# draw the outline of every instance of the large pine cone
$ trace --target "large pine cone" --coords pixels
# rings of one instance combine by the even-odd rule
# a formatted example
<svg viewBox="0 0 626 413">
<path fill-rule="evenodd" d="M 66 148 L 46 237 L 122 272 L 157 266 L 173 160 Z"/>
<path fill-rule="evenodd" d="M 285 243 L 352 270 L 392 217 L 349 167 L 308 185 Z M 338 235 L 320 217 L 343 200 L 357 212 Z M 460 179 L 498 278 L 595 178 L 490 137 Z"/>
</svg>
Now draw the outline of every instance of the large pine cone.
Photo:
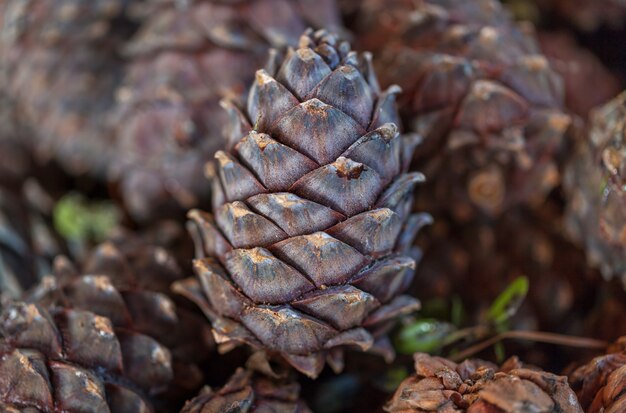
<svg viewBox="0 0 626 413">
<path fill-rule="evenodd" d="M 606 355 L 595 358 L 587 364 L 578 368 L 570 376 L 570 381 L 579 398 L 580 403 L 587 413 L 616 413 L 626 411 L 626 337 L 623 337 L 610 347 Z"/>
<path fill-rule="evenodd" d="M 58 408 L 74 411 L 112 411 L 150 411 L 154 409 L 170 411 L 195 392 L 203 382 L 202 374 L 197 364 L 207 358 L 212 343 L 210 332 L 203 318 L 177 305 L 167 294 L 169 283 L 181 277 L 177 264 L 163 249 L 142 244 L 139 240 L 129 239 L 105 243 L 95 249 L 84 266 L 84 275 L 80 275 L 66 258 L 57 258 L 55 265 L 55 277 L 46 278 L 28 297 L 29 303 L 14 303 L 5 309 L 2 324 L 4 362 L 0 368 L 2 402 L 20 407 L 32 406 L 47 412 L 51 402 Z M 50 377 L 40 369 L 45 366 L 52 372 Z M 77 406 L 92 406 L 92 410 L 80 410 Z"/>
<path fill-rule="evenodd" d="M 594 264 L 599 267 L 606 277 L 619 276 L 626 282 L 626 93 L 623 93 L 611 102 L 593 112 L 588 134 L 584 139 L 580 139 L 566 170 L 565 188 L 568 194 L 568 224 L 576 239 L 586 247 L 589 259 Z"/>
<path fill-rule="evenodd" d="M 202 390 L 198 396 L 186 403 L 180 413 L 207 413 L 238 412 L 260 413 L 264 412 L 283 413 L 311 413 L 303 401 L 299 399 L 300 387 L 297 382 L 285 380 L 275 380 L 260 376 L 248 370 L 244 370 L 240 368 L 223 387 L 216 391 L 206 388 Z"/>
<path fill-rule="evenodd" d="M 219 106 L 219 101 L 223 96 L 240 94 L 253 79 L 255 70 L 265 62 L 267 48 L 296 45 L 300 34 L 309 26 L 317 27 L 339 27 L 339 14 L 334 0 L 248 0 L 227 2 L 215 0 L 180 1 L 176 0 L 150 0 L 137 9 L 143 20 L 140 30 L 127 47 L 128 57 L 132 60 L 123 87 L 118 94 L 120 102 L 118 140 L 112 174 L 120 180 L 123 197 L 132 215 L 137 219 L 144 220 L 197 206 L 208 199 L 209 189 L 203 174 L 204 165 L 221 145 L 222 126 L 227 120 L 224 112 Z"/>
<path fill-rule="evenodd" d="M 121 79 L 123 64 L 117 52 L 126 33 L 124 19 L 124 4 L 129 0 L 6 0 L 0 6 L 0 65 L 4 73 L 5 91 L 11 100 L 15 113 L 14 117 L 33 137 L 32 146 L 42 160 L 55 159 L 70 172 L 77 174 L 89 173 L 103 176 L 110 157 L 113 137 L 107 114 L 114 104 L 114 92 Z"/>
<path fill-rule="evenodd" d="M 512 207 L 539 203 L 560 180 L 555 158 L 570 118 L 561 111 L 563 95 L 561 80 L 541 54 L 533 36 L 517 27 L 496 0 L 462 1 L 367 0 L 361 7 L 361 26 L 357 28 L 363 40 L 361 47 L 372 50 L 378 55 L 376 60 L 383 85 L 398 83 L 405 92 L 401 97 L 409 129 L 424 135 L 425 143 L 418 151 L 415 165 L 427 175 L 429 183 L 419 196 L 420 205 L 436 213 L 451 212 L 457 220 L 466 220 L 481 212 L 495 218 Z"/>
<path fill-rule="evenodd" d="M 213 185 L 214 204 L 213 215 L 193 210 L 191 228 L 197 242 L 195 269 L 206 296 L 193 296 L 212 319 L 216 337 L 223 345 L 241 342 L 283 355 L 295 368 L 313 377 L 323 368 L 325 357 L 336 370 L 342 369 L 341 347 L 357 346 L 368 350 L 379 336 L 377 349 L 385 348 L 384 329 L 399 314 L 411 311 L 419 305 L 415 299 L 401 294 L 411 282 L 416 262 L 409 254 L 413 239 L 420 227 L 431 219 L 427 214 L 411 214 L 413 188 L 424 179 L 420 173 L 404 173 L 415 141 L 398 135 L 395 104 L 396 86 L 380 92 L 367 55 L 360 56 L 350 50 L 349 45 L 324 32 L 306 32 L 297 50 L 290 50 L 283 59 L 274 59 L 267 69 L 258 71 L 244 111 L 226 102 L 232 119 L 229 139 L 231 150 L 216 152 L 217 170 Z"/>
<path fill-rule="evenodd" d="M 418 353 L 414 355 L 416 373 L 401 383 L 393 397 L 386 407 L 386 411 L 390 413 L 432 412 L 441 413 L 526 413 L 534 412 L 551 413 L 579 413 L 583 412 L 566 378 L 542 371 L 525 367 L 515 358 L 511 358 L 500 367 L 480 360 L 468 360 L 460 364 L 438 357 Z"/>
</svg>

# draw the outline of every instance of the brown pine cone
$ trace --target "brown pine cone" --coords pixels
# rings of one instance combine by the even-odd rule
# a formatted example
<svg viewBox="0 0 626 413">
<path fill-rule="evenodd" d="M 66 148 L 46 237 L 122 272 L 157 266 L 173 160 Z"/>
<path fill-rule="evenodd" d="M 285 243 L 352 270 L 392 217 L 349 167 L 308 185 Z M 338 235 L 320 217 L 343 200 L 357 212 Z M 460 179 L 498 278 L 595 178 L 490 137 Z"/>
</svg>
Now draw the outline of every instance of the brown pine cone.
<svg viewBox="0 0 626 413">
<path fill-rule="evenodd" d="M 110 160 L 113 137 L 107 114 L 114 104 L 114 92 L 121 79 L 123 64 L 117 52 L 127 31 L 123 17 L 126 0 L 7 0 L 0 3 L 0 59 L 4 75 L 4 88 L 13 105 L 14 118 L 32 139 L 30 143 L 41 161 L 56 160 L 68 171 L 74 174 L 92 174 L 104 177 L 107 164 Z"/>
<path fill-rule="evenodd" d="M 280 413 L 312 413 L 300 398 L 299 400 L 300 387 L 297 382 L 285 380 L 270 379 L 240 368 L 223 387 L 216 391 L 206 388 L 202 390 L 198 396 L 186 403 L 180 413 L 211 413 L 238 412 L 261 413 L 265 412 Z"/>
<path fill-rule="evenodd" d="M 188 294 L 210 315 L 217 340 L 227 346 L 242 342 L 284 357 L 293 367 L 315 378 L 327 362 L 336 370 L 341 370 L 343 347 L 384 350 L 392 357 L 386 331 L 399 315 L 415 310 L 419 302 L 401 293 L 410 285 L 418 254 L 413 254 L 412 241 L 420 227 L 431 220 L 427 214 L 411 214 L 414 187 L 424 179 L 420 173 L 405 173 L 415 140 L 398 134 L 395 101 L 396 88 L 380 91 L 367 56 L 350 51 L 350 45 L 323 31 L 303 34 L 298 50 L 290 50 L 285 57 L 275 59 L 266 70 L 259 70 L 245 110 L 227 102 L 231 116 L 229 150 L 216 152 L 217 169 L 213 183 L 214 204 L 213 215 L 192 210 L 190 227 L 197 245 L 195 268 L 205 294 Z"/>
<path fill-rule="evenodd" d="M 140 29 L 127 47 L 127 54 L 131 61 L 123 86 L 118 93 L 120 104 L 117 123 L 118 140 L 112 175 L 120 180 L 123 198 L 134 219 L 146 220 L 195 207 L 208 199 L 209 191 L 203 171 L 205 163 L 213 158 L 215 151 L 223 146 L 221 137 L 222 127 L 227 121 L 226 113 L 218 105 L 223 96 L 238 96 L 253 79 L 255 70 L 267 60 L 266 53 L 269 47 L 295 46 L 301 33 L 308 27 L 339 27 L 339 13 L 334 0 L 250 0 L 225 2 L 217 0 L 149 0 L 136 9 L 143 20 Z"/>
<path fill-rule="evenodd" d="M 617 276 L 626 282 L 626 93 L 623 93 L 611 102 L 593 112 L 588 132 L 578 143 L 566 169 L 565 189 L 567 193 L 567 216 L 569 229 L 578 242 L 585 246 L 590 262 L 598 267 L 607 278 Z"/>
<path fill-rule="evenodd" d="M 591 109 L 606 103 L 620 92 L 620 83 L 616 76 L 608 70 L 598 58 L 590 51 L 577 44 L 576 39 L 566 32 L 539 32 L 538 37 L 541 50 L 549 59 L 552 67 L 563 77 L 565 89 L 565 105 L 567 109 L 586 119 Z"/>
<path fill-rule="evenodd" d="M 586 413 L 616 413 L 626 411 L 626 337 L 622 337 L 608 349 L 606 355 L 595 358 L 590 362 L 574 371 L 570 376 L 570 381 Z"/>
<path fill-rule="evenodd" d="M 67 309 L 54 309 L 47 311 L 39 305 L 18 302 L 6 306 L 0 316 L 0 405 L 5 411 L 38 412 L 66 411 L 71 412 L 154 412 L 154 407 L 149 400 L 150 393 L 159 393 L 173 378 L 173 369 L 170 351 L 150 337 L 131 331 L 115 330 L 111 320 L 87 311 Z"/>
<path fill-rule="evenodd" d="M 555 157 L 563 143 L 563 135 L 571 120 L 562 111 L 563 92 L 561 79 L 551 68 L 547 59 L 540 52 L 532 31 L 524 31 L 515 24 L 500 4 L 494 0 L 471 1 L 461 0 L 445 1 L 369 0 L 363 3 L 358 31 L 362 39 L 361 48 L 373 50 L 382 85 L 399 84 L 404 92 L 400 97 L 408 129 L 424 136 L 426 142 L 418 149 L 415 163 L 417 168 L 425 173 L 428 183 L 418 199 L 420 207 L 436 214 L 451 213 L 456 220 L 467 221 L 481 212 L 492 218 L 500 216 L 512 207 L 538 204 L 560 181 Z"/>
<path fill-rule="evenodd" d="M 50 360 L 80 364 L 105 383 L 123 377 L 131 383 L 130 388 L 140 389 L 146 403 L 169 411 L 197 391 L 204 379 L 198 364 L 206 360 L 212 347 L 211 333 L 204 318 L 177 304 L 169 296 L 169 285 L 182 276 L 177 264 L 164 249 L 147 245 L 131 236 L 103 243 L 94 250 L 87 259 L 81 275 L 64 256 L 56 259 L 54 277 L 47 277 L 27 297 L 29 304 L 17 304 L 17 310 L 27 314 L 41 314 L 45 318 L 46 308 L 55 321 L 47 328 L 69 333 L 60 338 L 58 345 L 65 350 L 60 353 L 49 353 L 43 345 L 50 342 L 51 337 L 38 337 L 37 348 Z M 96 354 L 90 354 L 89 343 L 81 343 L 80 357 L 92 357 L 101 364 L 81 364 L 82 358 L 73 359 L 69 346 L 77 346 L 70 324 L 74 319 L 81 324 L 76 339 L 83 334 L 97 334 L 88 330 L 103 325 L 112 331 L 106 337 L 110 351 L 96 353 L 106 349 L 95 347 Z M 29 333 L 20 333 L 22 329 L 38 328 L 26 316 L 25 325 L 6 327 L 5 338 L 9 347 L 8 352 L 18 352 L 29 343 L 23 340 Z M 122 366 L 116 365 L 118 355 L 111 349 L 121 346 Z"/>
<path fill-rule="evenodd" d="M 458 364 L 443 358 L 418 353 L 414 355 L 416 373 L 402 382 L 390 402 L 386 405 L 385 410 L 390 413 L 432 412 L 443 413 L 567 413 L 583 413 L 574 393 L 569 386 L 566 378 L 542 371 L 525 367 L 514 357 L 508 360 L 499 368 L 491 363 L 478 360 L 469 360 Z"/>
</svg>

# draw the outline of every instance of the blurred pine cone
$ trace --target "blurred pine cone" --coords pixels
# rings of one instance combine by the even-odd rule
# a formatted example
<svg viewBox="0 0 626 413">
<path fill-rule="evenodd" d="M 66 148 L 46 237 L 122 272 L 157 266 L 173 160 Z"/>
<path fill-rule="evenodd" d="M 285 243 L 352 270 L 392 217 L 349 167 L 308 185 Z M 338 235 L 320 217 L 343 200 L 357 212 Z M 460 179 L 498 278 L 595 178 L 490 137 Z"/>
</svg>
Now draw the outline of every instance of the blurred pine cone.
<svg viewBox="0 0 626 413">
<path fill-rule="evenodd" d="M 443 413 L 525 413 L 533 412 L 552 413 L 583 413 L 572 389 L 568 385 L 567 378 L 524 366 L 514 357 L 508 360 L 500 367 L 481 360 L 468 360 L 459 364 L 441 358 L 417 352 L 414 356 L 416 373 L 402 382 L 392 399 L 384 409 L 390 413 L 432 412 Z"/>
<path fill-rule="evenodd" d="M 552 67 L 563 77 L 565 89 L 565 104 L 567 109 L 586 119 L 591 109 L 606 103 L 620 92 L 620 83 L 616 76 L 608 70 L 598 58 L 590 51 L 577 44 L 576 40 L 569 32 L 539 32 L 538 37 L 542 52 L 549 58 Z"/>
<path fill-rule="evenodd" d="M 606 277 L 617 276 L 626 282 L 626 93 L 623 93 L 611 102 L 593 112 L 587 136 L 580 139 L 567 167 L 565 185 L 568 197 L 568 207 L 567 216 L 569 228 L 576 239 L 585 246 L 591 263 L 599 267 Z"/>
<path fill-rule="evenodd" d="M 434 297 L 459 297 L 470 312 L 469 317 L 478 317 L 500 293 L 518 277 L 525 276 L 529 279 L 529 290 L 524 307 L 526 328 L 582 334 L 581 327 L 574 324 L 580 320 L 573 315 L 584 318 L 592 305 L 601 279 L 597 272 L 588 267 L 584 251 L 567 238 L 562 223 L 562 209 L 551 203 L 543 206 L 541 211 L 512 211 L 494 223 L 487 224 L 478 222 L 461 225 L 438 220 L 420 243 L 424 248 L 424 256 L 417 273 L 413 291 L 418 298 L 425 300 Z"/>
<path fill-rule="evenodd" d="M 0 59 L 4 73 L 5 91 L 12 102 L 15 118 L 33 139 L 30 143 L 41 161 L 54 159 L 72 174 L 95 174 L 103 177 L 112 153 L 111 148 L 113 137 L 107 114 L 114 104 L 114 91 L 121 78 L 123 66 L 117 51 L 130 29 L 123 17 L 126 0 L 6 0 L 0 6 Z"/>
<path fill-rule="evenodd" d="M 37 182 L 28 175 L 33 172 L 33 164 L 28 152 L 16 141 L 0 137 L 0 295 L 18 298 L 23 290 L 32 286 L 43 276 L 49 274 L 52 260 L 56 255 L 64 252 L 64 244 L 51 225 L 52 200 L 46 195 Z"/>
<path fill-rule="evenodd" d="M 227 121 L 226 113 L 218 105 L 223 96 L 238 96 L 253 79 L 255 69 L 263 65 L 268 47 L 296 46 L 299 35 L 309 26 L 337 28 L 341 25 L 335 0 L 244 0 L 227 2 L 215 0 L 150 0 L 137 6 L 137 13 L 142 20 L 141 27 L 125 50 L 132 61 L 118 97 L 121 105 L 116 123 L 118 139 L 112 175 L 121 181 L 122 195 L 131 214 L 135 219 L 146 220 L 195 207 L 208 199 L 209 191 L 203 172 L 205 164 L 223 144 L 221 137 L 222 127 Z"/>
<path fill-rule="evenodd" d="M 587 413 L 616 413 L 626 411 L 626 337 L 622 337 L 607 349 L 607 354 L 595 358 L 587 364 L 576 369 L 570 376 L 572 387 L 576 392 L 580 403 Z"/>
<path fill-rule="evenodd" d="M 3 339 L 0 345 L 3 356 L 0 365 L 0 401 L 15 408 L 33 407 L 45 411 L 60 409 L 64 411 L 113 411 L 127 412 L 172 411 L 197 390 L 204 380 L 198 364 L 207 358 L 212 342 L 209 329 L 204 318 L 176 305 L 168 295 L 170 282 L 182 277 L 177 265 L 164 249 L 149 246 L 136 239 L 128 238 L 105 243 L 96 248 L 85 263 L 82 276 L 64 256 L 56 259 L 54 276 L 45 278 L 29 295 L 25 303 L 11 303 L 4 310 L 0 329 Z"/>
<path fill-rule="evenodd" d="M 412 251 L 411 243 L 419 228 L 431 219 L 427 214 L 411 214 L 414 187 L 424 179 L 420 173 L 404 173 L 415 143 L 411 136 L 401 137 L 394 122 L 398 119 L 395 103 L 396 88 L 380 91 L 368 55 L 358 56 L 348 44 L 324 32 L 305 32 L 297 50 L 290 50 L 284 58 L 274 58 L 266 69 L 258 71 L 245 109 L 238 109 L 232 101 L 225 104 L 230 110 L 229 150 L 216 152 L 217 170 L 213 183 L 214 215 L 192 210 L 191 230 L 197 244 L 195 268 L 205 294 L 194 295 L 191 284 L 188 292 L 211 317 L 217 339 L 225 346 L 243 342 L 281 355 L 298 370 L 315 378 L 327 360 L 336 371 L 342 368 L 342 347 L 357 346 L 365 350 L 373 347 L 380 351 L 393 351 L 384 335 L 389 324 L 400 314 L 417 309 L 417 300 L 401 294 L 411 282 L 419 251 Z"/>
<path fill-rule="evenodd" d="M 469 220 L 479 212 L 496 218 L 512 207 L 538 204 L 559 182 L 559 174 L 555 158 L 570 120 L 561 110 L 563 95 L 561 80 L 541 54 L 531 30 L 524 31 L 514 23 L 496 0 L 462 1 L 369 0 L 362 3 L 357 31 L 362 40 L 360 47 L 375 52 L 382 85 L 398 83 L 405 92 L 400 97 L 409 129 L 425 136 L 425 143 L 418 150 L 415 162 L 428 178 L 428 184 L 419 197 L 419 207 L 436 213 L 449 212 L 458 220 Z"/>
<path fill-rule="evenodd" d="M 297 382 L 286 380 L 271 379 L 256 374 L 251 371 L 240 368 L 220 390 L 214 391 L 207 387 L 201 391 L 199 395 L 186 403 L 180 413 L 211 413 L 238 412 L 261 413 L 265 412 L 282 413 L 311 413 L 303 401 L 299 399 L 300 387 Z"/>
</svg>

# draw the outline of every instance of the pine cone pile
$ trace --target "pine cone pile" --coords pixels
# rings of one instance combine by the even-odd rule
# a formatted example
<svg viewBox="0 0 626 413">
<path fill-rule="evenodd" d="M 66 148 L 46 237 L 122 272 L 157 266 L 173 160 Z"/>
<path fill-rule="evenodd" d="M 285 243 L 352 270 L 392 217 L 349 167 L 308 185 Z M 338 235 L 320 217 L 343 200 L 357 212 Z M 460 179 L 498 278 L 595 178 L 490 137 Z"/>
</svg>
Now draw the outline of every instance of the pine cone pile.
<svg viewBox="0 0 626 413">
<path fill-rule="evenodd" d="M 438 2 L 434 1 L 411 2 L 399 0 L 388 2 L 369 0 L 362 5 L 361 15 L 362 47 L 374 51 L 383 84 L 398 83 L 404 92 L 400 101 L 410 129 L 424 136 L 425 144 L 418 150 L 415 162 L 428 178 L 428 183 L 420 197 L 420 205 L 434 213 L 451 213 L 455 220 L 466 221 L 481 214 L 496 218 L 514 206 L 538 204 L 560 181 L 555 157 L 563 143 L 563 135 L 569 124 L 569 117 L 562 112 L 563 84 L 540 51 L 534 37 L 517 26 L 496 0 Z"/>
<path fill-rule="evenodd" d="M 621 0 L 552 0 L 520 3 L 513 0 L 0 0 L 0 411 L 14 413 L 246 413 L 413 413 L 626 413 L 626 338 L 609 345 L 626 330 L 626 248 L 626 91 L 626 67 L 619 47 L 626 9 Z"/>
<path fill-rule="evenodd" d="M 568 385 L 567 378 L 524 366 L 515 358 L 508 359 L 501 367 L 479 360 L 468 360 L 460 364 L 441 358 L 419 353 L 414 356 L 415 366 L 415 374 L 402 383 L 385 409 L 389 413 L 431 412 L 444 413 L 480 413 L 485 412 L 512 413 L 531 412 L 554 413 L 583 413 L 572 389 Z"/>
<path fill-rule="evenodd" d="M 588 136 L 579 141 L 568 165 L 565 186 L 568 193 L 568 222 L 570 230 L 578 241 L 585 246 L 591 263 L 599 267 L 606 277 L 617 276 L 626 281 L 626 94 L 622 94 L 615 99 L 592 113 Z"/>
<path fill-rule="evenodd" d="M 300 34 L 309 26 L 336 29 L 340 27 L 339 16 L 334 0 L 313 1 L 307 0 L 252 0 L 229 2 L 210 0 L 187 1 L 171 0 L 150 0 L 137 5 L 135 13 L 142 22 L 139 30 L 126 47 L 126 54 L 131 61 L 122 87 L 117 93 L 120 106 L 117 116 L 117 141 L 111 175 L 120 181 L 122 194 L 130 213 L 138 220 L 154 219 L 206 203 L 210 192 L 203 174 L 205 164 L 222 145 L 221 133 L 228 116 L 218 105 L 223 96 L 238 96 L 253 79 L 255 70 L 264 63 L 268 47 L 296 45 Z"/>
</svg>

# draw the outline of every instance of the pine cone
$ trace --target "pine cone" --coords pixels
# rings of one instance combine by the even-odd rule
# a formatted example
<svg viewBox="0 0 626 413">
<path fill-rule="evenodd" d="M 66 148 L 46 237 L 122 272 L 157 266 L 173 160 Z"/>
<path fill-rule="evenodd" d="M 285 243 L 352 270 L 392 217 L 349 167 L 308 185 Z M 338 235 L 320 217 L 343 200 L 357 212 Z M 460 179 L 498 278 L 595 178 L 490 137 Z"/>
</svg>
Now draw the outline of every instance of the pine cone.
<svg viewBox="0 0 626 413">
<path fill-rule="evenodd" d="M 48 311 L 35 304 L 15 303 L 5 307 L 0 320 L 0 331 L 3 338 L 0 342 L 0 406 L 6 411 L 11 408 L 17 411 L 34 411 L 127 412 L 152 412 L 153 408 L 146 395 L 152 392 L 157 392 L 172 380 L 173 370 L 170 351 L 151 338 L 138 333 L 115 330 L 111 320 L 87 311 L 64 309 Z M 139 383 L 133 383 L 131 379 L 137 379 Z"/>
<path fill-rule="evenodd" d="M 586 119 L 591 109 L 607 102 L 620 92 L 620 82 L 591 51 L 584 48 L 578 44 L 573 36 L 566 32 L 539 32 L 538 37 L 542 51 L 549 59 L 552 67 L 563 77 L 565 89 L 565 104 L 567 109 Z"/>
<path fill-rule="evenodd" d="M 299 399 L 300 387 L 296 382 L 280 380 L 274 380 L 254 374 L 252 371 L 239 368 L 224 387 L 214 392 L 208 387 L 202 390 L 198 396 L 186 403 L 180 413 L 221 413 L 227 411 L 257 413 L 267 412 L 284 413 L 310 413 L 310 409 Z"/>
<path fill-rule="evenodd" d="M 362 47 L 374 50 L 383 85 L 398 83 L 405 93 L 401 97 L 409 129 L 425 136 L 425 142 L 415 158 L 416 165 L 430 180 L 419 199 L 419 205 L 430 211 L 452 213 L 457 220 L 468 220 L 480 212 L 492 217 L 498 217 L 512 207 L 538 204 L 559 181 L 558 169 L 554 158 L 562 142 L 563 135 L 569 124 L 569 117 L 560 110 L 563 96 L 561 80 L 541 54 L 533 36 L 517 27 L 499 3 L 494 0 L 471 1 L 459 0 L 440 2 L 429 0 L 419 2 L 398 0 L 391 1 L 369 0 L 362 5 L 361 27 L 357 28 L 363 39 Z"/>
<path fill-rule="evenodd" d="M 67 170 L 75 174 L 91 173 L 103 176 L 111 154 L 112 136 L 107 114 L 114 104 L 113 93 L 121 79 L 122 62 L 116 51 L 126 32 L 123 16 L 125 0 L 6 0 L 0 6 L 0 60 L 4 74 L 3 87 L 14 108 L 13 118 L 32 136 L 31 144 L 41 160 L 55 159 Z"/>
<path fill-rule="evenodd" d="M 511 358 L 499 368 L 491 363 L 478 360 L 470 360 L 457 364 L 448 360 L 417 352 L 414 356 L 416 374 L 403 381 L 384 410 L 391 413 L 429 412 L 452 413 L 524 413 L 531 412 L 554 413 L 583 413 L 574 393 L 569 386 L 566 378 L 542 371 L 525 367 L 515 358 Z"/>
<path fill-rule="evenodd" d="M 623 93 L 614 100 L 593 112 L 588 134 L 584 139 L 580 139 L 566 170 L 565 188 L 568 196 L 568 206 L 567 217 L 570 230 L 576 239 L 586 247 L 589 259 L 594 265 L 598 266 L 606 277 L 619 276 L 626 282 L 626 118 L 626 93 Z"/>
<path fill-rule="evenodd" d="M 195 392 L 203 382 L 203 376 L 198 364 L 207 358 L 212 342 L 209 329 L 202 317 L 177 305 L 168 295 L 170 282 L 182 277 L 177 265 L 164 249 L 147 245 L 128 237 L 125 241 L 107 242 L 97 247 L 87 260 L 81 276 L 66 258 L 60 256 L 55 262 L 55 276 L 47 278 L 28 295 L 28 303 L 17 303 L 6 309 L 3 328 L 5 364 L 0 377 L 11 377 L 2 393 L 4 402 L 22 407 L 31 406 L 43 409 L 51 400 L 71 411 L 71 403 L 88 405 L 94 396 L 95 411 L 106 411 L 103 406 L 109 404 L 110 411 L 150 411 L 154 408 L 170 411 Z M 28 364 L 45 363 L 54 371 L 50 386 L 46 376 L 35 374 L 16 385 L 13 381 L 27 373 Z M 63 376 L 81 371 L 89 378 L 80 380 L 86 388 L 81 390 L 80 383 L 64 382 Z M 76 391 L 85 392 L 91 385 L 98 390 L 96 395 L 66 398 Z M 36 386 L 40 386 L 36 393 L 26 396 Z"/>
<path fill-rule="evenodd" d="M 204 166 L 221 146 L 221 129 L 227 119 L 218 101 L 226 95 L 238 95 L 253 80 L 254 70 L 263 64 L 268 48 L 296 44 L 299 36 L 308 27 L 339 27 L 339 14 L 334 0 L 249 0 L 230 2 L 211 0 L 184 1 L 168 0 L 152 0 L 138 8 L 144 20 L 140 29 L 127 47 L 128 56 L 132 60 L 123 87 L 118 94 L 120 102 L 118 139 L 112 174 L 121 181 L 122 194 L 133 217 L 141 220 L 154 219 L 161 215 L 195 207 L 208 199 L 209 191 L 203 175 Z"/>
<path fill-rule="evenodd" d="M 582 406 L 587 413 L 614 413 L 626 411 L 626 390 L 625 386 L 626 372 L 626 336 L 621 338 L 609 348 L 606 355 L 595 358 L 590 362 L 574 371 L 570 376 L 572 387 L 576 392 Z"/>
<path fill-rule="evenodd" d="M 214 203 L 213 216 L 199 211 L 191 211 L 191 229 L 197 245 L 195 268 L 206 296 L 197 295 L 190 284 L 188 295 L 199 303 L 212 320 L 217 339 L 225 345 L 243 342 L 281 355 L 298 370 L 315 378 L 327 359 L 334 369 L 341 370 L 341 348 L 349 345 L 368 349 L 379 336 L 377 349 L 390 347 L 383 337 L 387 325 L 398 315 L 417 308 L 417 300 L 400 294 L 410 284 L 416 263 L 408 251 L 419 228 L 431 219 L 427 214 L 411 214 L 413 188 L 424 179 L 420 173 L 404 173 L 407 158 L 411 156 L 414 140 L 400 138 L 396 125 L 395 88 L 380 92 L 367 55 L 359 56 L 350 50 L 349 45 L 324 32 L 303 34 L 299 48 L 272 62 L 267 69 L 259 71 L 249 96 L 247 110 L 239 109 L 231 102 L 226 104 L 232 119 L 229 136 L 230 150 L 216 152 L 218 166 L 213 185 Z"/>
</svg>

